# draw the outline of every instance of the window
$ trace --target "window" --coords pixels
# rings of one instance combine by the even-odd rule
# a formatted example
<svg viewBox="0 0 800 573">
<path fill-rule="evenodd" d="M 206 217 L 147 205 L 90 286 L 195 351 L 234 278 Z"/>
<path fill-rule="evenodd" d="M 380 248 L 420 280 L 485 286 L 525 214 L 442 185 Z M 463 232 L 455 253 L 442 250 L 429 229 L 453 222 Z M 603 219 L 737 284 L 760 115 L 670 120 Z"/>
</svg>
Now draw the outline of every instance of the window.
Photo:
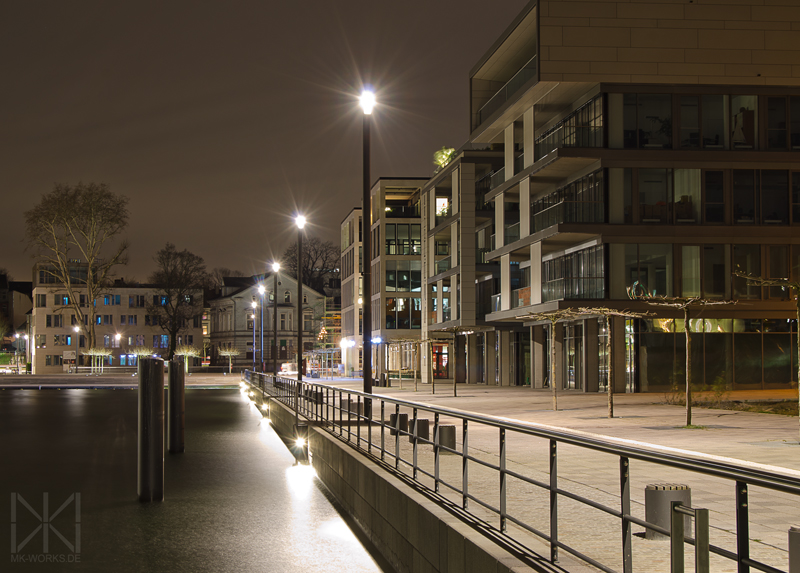
<svg viewBox="0 0 800 573">
<path fill-rule="evenodd" d="M 120 295 L 104 295 L 104 304 L 105 306 L 114 305 L 120 305 Z"/>
<path fill-rule="evenodd" d="M 193 328 L 199 328 L 201 325 L 201 316 L 199 315 L 195 315 L 192 320 L 193 320 Z"/>
<path fill-rule="evenodd" d="M 309 310 L 305 310 L 303 313 L 303 330 L 307 332 L 311 332 L 313 328 L 313 311 Z"/>
<path fill-rule="evenodd" d="M 730 121 L 731 129 L 731 145 L 732 149 L 755 149 L 757 146 L 757 96 L 751 95 L 735 95 L 731 97 L 731 117 Z"/>
<path fill-rule="evenodd" d="M 80 307 L 84 307 L 88 306 L 88 302 L 87 295 L 81 294 L 79 296 L 79 303 Z"/>
<path fill-rule="evenodd" d="M 187 345 L 193 345 L 193 335 L 187 335 L 186 337 L 186 341 Z"/>
<path fill-rule="evenodd" d="M 289 291 L 285 291 L 284 296 L 284 303 L 290 303 L 291 301 L 291 294 Z"/>
<path fill-rule="evenodd" d="M 672 119 L 671 98 L 670 94 L 623 94 L 623 113 L 624 149 L 663 149 L 672 147 Z"/>
<path fill-rule="evenodd" d="M 120 325 L 126 325 L 127 323 L 127 315 L 124 315 L 124 314 L 120 316 Z"/>
<path fill-rule="evenodd" d="M 158 315 L 145 315 L 145 325 L 148 326 L 158 326 L 159 324 L 159 319 Z"/>
<path fill-rule="evenodd" d="M 145 308 L 145 295 L 129 295 L 129 307 L 134 308 Z"/>
<path fill-rule="evenodd" d="M 40 307 L 39 308 L 48 306 L 47 305 L 46 300 L 46 295 L 44 294 L 37 294 L 35 297 L 36 303 L 36 307 Z"/>
<path fill-rule="evenodd" d="M 733 270 L 756 276 L 762 276 L 761 259 L 761 249 L 760 245 L 733 245 Z M 734 277 L 733 282 L 733 298 L 756 299 L 761 299 L 761 287 L 747 284 L 747 280 L 740 277 Z"/>
<path fill-rule="evenodd" d="M 54 346 L 60 346 L 64 345 L 66 341 L 66 337 L 63 335 L 54 335 Z"/>
<path fill-rule="evenodd" d="M 57 314 L 55 315 L 46 315 L 46 327 L 63 327 L 63 316 Z"/>
<path fill-rule="evenodd" d="M 113 315 L 103 315 L 102 325 L 113 325 Z"/>
<path fill-rule="evenodd" d="M 725 217 L 724 179 L 722 171 L 706 171 L 704 174 L 704 186 L 703 190 L 704 196 L 704 211 L 705 223 L 725 223 Z"/>
<path fill-rule="evenodd" d="M 54 306 L 65 306 L 69 304 L 69 300 L 67 296 L 65 295 L 58 294 L 54 295 Z"/>
<path fill-rule="evenodd" d="M 46 348 L 46 335 L 35 335 L 35 343 L 37 348 Z"/>
<path fill-rule="evenodd" d="M 681 249 L 682 268 L 681 291 L 683 297 L 702 297 L 710 299 L 719 299 L 725 297 L 725 279 L 727 275 L 725 271 L 725 245 L 683 245 Z"/>
<path fill-rule="evenodd" d="M 688 95 L 680 97 L 680 146 L 684 148 L 725 149 L 725 96 L 719 95 Z"/>
<path fill-rule="evenodd" d="M 605 297 L 604 280 L 604 246 L 596 246 L 542 262 L 542 302 L 566 299 L 600 299 Z"/>
<path fill-rule="evenodd" d="M 789 172 L 782 170 L 733 170 L 733 220 L 735 224 L 746 224 L 783 225 L 788 224 L 789 203 Z"/>
<path fill-rule="evenodd" d="M 84 348 L 86 345 L 86 340 L 84 335 L 80 335 L 79 338 L 79 347 Z"/>
<path fill-rule="evenodd" d="M 767 98 L 766 131 L 768 149 L 782 150 L 787 148 L 796 150 L 800 148 L 800 96 L 794 96 L 788 97 L 781 96 Z"/>
<path fill-rule="evenodd" d="M 280 330 L 292 330 L 292 313 L 280 313 Z"/>
<path fill-rule="evenodd" d="M 136 315 L 129 315 L 128 318 L 128 324 L 131 325 L 136 326 L 138 323 L 138 316 Z"/>
<path fill-rule="evenodd" d="M 153 301 L 153 305 L 156 306 L 166 306 L 168 302 L 168 297 L 161 295 L 153 295 L 152 299 Z"/>
<path fill-rule="evenodd" d="M 652 295 L 672 296 L 672 280 L 673 276 L 672 249 L 672 244 L 626 244 L 625 249 L 625 272 L 624 276 L 627 287 L 638 281 L 645 291 Z"/>
<path fill-rule="evenodd" d="M 145 336 L 140 334 L 141 335 L 136 335 L 136 345 L 139 346 L 144 346 L 145 344 Z"/>
<path fill-rule="evenodd" d="M 433 374 L 434 378 L 449 378 L 448 344 L 432 343 L 433 355 Z"/>
<path fill-rule="evenodd" d="M 45 320 L 46 324 L 44 325 L 47 327 L 52 327 L 52 317 L 53 315 L 48 314 L 47 316 L 46 314 Z"/>
</svg>

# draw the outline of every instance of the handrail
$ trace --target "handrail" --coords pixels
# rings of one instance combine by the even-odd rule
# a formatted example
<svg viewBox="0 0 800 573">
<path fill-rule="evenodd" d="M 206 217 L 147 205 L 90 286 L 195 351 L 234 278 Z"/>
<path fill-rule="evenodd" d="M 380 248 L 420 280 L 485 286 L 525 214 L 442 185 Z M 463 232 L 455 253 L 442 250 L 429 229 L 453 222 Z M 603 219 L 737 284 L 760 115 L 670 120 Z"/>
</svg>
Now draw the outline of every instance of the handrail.
<svg viewBox="0 0 800 573">
<path fill-rule="evenodd" d="M 310 420 L 321 422 L 320 427 L 381 463 L 385 468 L 409 479 L 453 511 L 464 512 L 514 544 L 521 546 L 532 555 L 534 551 L 505 530 L 509 522 L 549 543 L 551 562 L 556 560 L 560 549 L 604 571 L 615 572 L 610 567 L 558 539 L 558 514 L 551 512 L 550 532 L 537 529 L 506 509 L 505 481 L 509 477 L 550 492 L 551 511 L 560 496 L 578 502 L 621 520 L 623 527 L 622 572 L 631 572 L 631 525 L 635 524 L 669 536 L 670 531 L 634 516 L 631 511 L 629 465 L 631 459 L 728 480 L 735 484 L 736 512 L 736 552 L 714 545 L 704 546 L 703 550 L 739 563 L 759 570 L 775 572 L 780 570 L 750 557 L 747 499 L 748 485 L 800 496 L 800 478 L 718 460 L 704 454 L 690 455 L 658 451 L 566 430 L 410 401 L 379 394 L 372 394 L 326 385 L 302 382 L 299 386 L 296 380 L 246 372 L 245 379 L 264 393 L 272 395 Z M 567 489 L 558 480 L 557 452 L 560 444 L 580 447 L 619 457 L 620 506 L 611 508 L 606 502 L 590 499 Z M 550 441 L 549 484 L 506 467 L 506 431 Z M 468 486 L 468 469 L 470 464 L 498 472 L 500 479 L 500 504 L 471 492 Z M 479 459 L 468 450 L 468 430 L 472 424 L 498 429 L 500 436 L 500 449 L 489 453 L 498 460 Z M 443 452 L 460 456 L 463 469 L 461 484 L 448 482 L 439 472 L 440 456 Z M 460 420 L 463 426 L 461 443 L 442 444 L 442 418 Z M 433 433 L 428 439 L 411 427 L 404 429 L 400 421 L 401 408 L 405 409 L 408 422 L 433 418 Z M 434 470 L 418 466 L 417 452 L 420 445 L 433 446 Z M 499 528 L 468 508 L 469 503 L 500 518 Z M 402 457 L 399 440 L 407 437 L 413 448 L 413 458 Z M 441 496 L 440 487 L 460 497 L 462 507 L 456 510 L 454 500 Z M 419 482 L 420 475 L 434 481 L 433 487 Z M 694 538 L 682 536 L 685 543 L 695 544 Z M 380 432 L 379 442 L 373 442 L 374 432 Z M 390 419 L 388 412 L 393 412 L 394 420 Z M 386 428 L 390 431 L 387 444 Z M 404 471 L 401 462 L 410 469 Z M 546 470 L 535 470 L 546 475 Z"/>
</svg>

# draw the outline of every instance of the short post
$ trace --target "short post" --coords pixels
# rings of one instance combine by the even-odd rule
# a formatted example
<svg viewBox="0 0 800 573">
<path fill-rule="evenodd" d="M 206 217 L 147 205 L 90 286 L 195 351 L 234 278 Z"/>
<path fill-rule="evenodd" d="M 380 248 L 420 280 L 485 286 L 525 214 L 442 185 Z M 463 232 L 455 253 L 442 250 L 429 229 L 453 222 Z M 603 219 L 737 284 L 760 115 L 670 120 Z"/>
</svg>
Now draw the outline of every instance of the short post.
<svg viewBox="0 0 800 573">
<path fill-rule="evenodd" d="M 181 453 L 185 451 L 184 437 L 185 425 L 185 381 L 184 366 L 185 358 L 181 356 L 175 358 L 168 363 L 168 449 L 169 453 Z"/>
<path fill-rule="evenodd" d="M 141 358 L 138 367 L 139 382 L 138 397 L 138 461 L 137 494 L 140 502 L 163 501 L 164 495 L 164 360 L 156 358 Z"/>
<path fill-rule="evenodd" d="M 800 573 L 800 527 L 791 527 L 788 533 L 789 543 L 788 541 L 789 553 L 789 573 Z"/>
</svg>

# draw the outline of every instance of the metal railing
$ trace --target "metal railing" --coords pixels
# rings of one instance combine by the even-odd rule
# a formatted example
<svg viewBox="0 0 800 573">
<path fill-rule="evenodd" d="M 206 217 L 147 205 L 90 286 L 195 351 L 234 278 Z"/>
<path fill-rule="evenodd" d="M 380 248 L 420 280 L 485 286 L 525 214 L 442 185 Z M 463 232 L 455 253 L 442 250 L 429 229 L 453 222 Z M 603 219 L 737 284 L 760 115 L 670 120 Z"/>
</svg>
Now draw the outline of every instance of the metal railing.
<svg viewBox="0 0 800 573">
<path fill-rule="evenodd" d="M 514 95 L 530 80 L 537 77 L 537 57 L 533 56 L 529 61 L 525 63 L 517 73 L 494 95 L 480 109 L 478 113 L 478 125 L 482 124 L 489 116 L 501 107 Z"/>
<path fill-rule="evenodd" d="M 505 225 L 504 234 L 504 245 L 509 245 L 519 240 L 520 238 L 520 223 L 516 221 L 516 223 Z"/>
<path fill-rule="evenodd" d="M 751 556 L 750 524 L 748 494 L 751 486 L 800 497 L 800 479 L 748 466 L 740 466 L 707 457 L 693 457 L 616 443 L 568 430 L 532 426 L 508 420 L 318 384 L 298 383 L 294 380 L 247 372 L 244 379 L 254 388 L 296 410 L 298 414 L 380 463 L 384 468 L 408 480 L 448 510 L 492 531 L 492 538 L 535 560 L 539 556 L 535 544 L 545 542 L 551 563 L 557 561 L 561 550 L 607 573 L 633 572 L 633 524 L 675 539 L 673 557 L 685 543 L 697 547 L 699 563 L 707 563 L 709 554 L 735 562 L 737 572 L 749 572 L 751 568 L 770 573 L 784 572 Z M 735 551 L 708 543 L 708 511 L 672 505 L 672 512 L 679 514 L 681 526 L 673 519 L 668 529 L 635 516 L 632 510 L 632 461 L 653 464 L 662 480 L 671 469 L 701 478 L 706 488 L 720 489 L 708 480 L 722 480 L 732 488 L 736 526 L 716 530 L 735 536 Z M 609 550 L 597 559 L 563 540 L 561 528 L 574 512 L 575 502 L 617 520 L 618 527 L 602 529 L 593 519 L 581 512 L 581 525 L 596 539 L 613 530 L 614 542 L 607 536 L 594 545 Z M 599 500 L 589 498 L 585 488 L 572 476 L 559 471 L 559 455 L 569 462 L 570 451 L 583 460 L 590 456 L 613 456 L 617 463 L 592 466 L 594 476 L 604 472 L 617 484 Z M 511 445 L 531 451 L 540 443 L 540 470 L 531 463 L 517 463 L 509 451 Z M 544 526 L 532 524 L 525 513 L 535 501 L 536 492 L 543 492 L 537 519 L 546 521 Z M 695 517 L 696 539 L 682 535 L 683 514 Z M 568 506 L 565 516 L 558 515 L 563 503 Z M 797 502 L 799 497 L 790 497 L 782 503 Z"/>
<path fill-rule="evenodd" d="M 447 271 L 451 269 L 451 257 L 447 257 L 440 260 L 435 263 L 435 267 L 436 275 Z"/>
<path fill-rule="evenodd" d="M 537 212 L 538 205 L 534 205 L 531 210 L 533 223 L 532 232 L 537 232 L 557 224 L 566 223 L 605 223 L 605 207 L 603 202 L 569 201 L 563 200 Z"/>
</svg>

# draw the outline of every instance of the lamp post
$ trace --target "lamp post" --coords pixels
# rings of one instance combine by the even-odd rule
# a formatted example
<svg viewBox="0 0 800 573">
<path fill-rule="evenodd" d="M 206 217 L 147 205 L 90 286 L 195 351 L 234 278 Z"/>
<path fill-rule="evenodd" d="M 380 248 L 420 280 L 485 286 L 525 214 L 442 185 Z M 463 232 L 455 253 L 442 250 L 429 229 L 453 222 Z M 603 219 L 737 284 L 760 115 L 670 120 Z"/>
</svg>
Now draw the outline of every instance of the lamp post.
<svg viewBox="0 0 800 573">
<path fill-rule="evenodd" d="M 372 91 L 364 90 L 360 98 L 360 104 L 364 113 L 363 118 L 363 185 L 362 208 L 362 237 L 363 269 L 362 273 L 363 281 L 362 332 L 363 348 L 362 357 L 363 379 L 363 391 L 368 394 L 372 393 L 371 321 L 371 243 L 370 230 L 371 212 L 370 189 L 370 131 L 371 115 L 375 102 L 375 96 Z M 371 415 L 371 400 L 365 399 L 364 415 L 369 419 Z"/>
<path fill-rule="evenodd" d="M 73 330 L 75 334 L 75 352 L 74 367 L 73 369 L 74 373 L 77 373 L 77 369 L 78 363 L 77 357 L 79 352 L 79 336 L 80 328 L 74 325 Z"/>
<path fill-rule="evenodd" d="M 302 321 L 302 239 L 303 231 L 306 221 L 304 216 L 298 215 L 295 219 L 298 230 L 297 265 L 297 342 L 298 350 L 297 375 L 295 411 L 295 428 L 297 428 L 299 422 L 298 415 L 300 388 L 302 381 L 303 340 Z"/>
<path fill-rule="evenodd" d="M 115 336 L 116 348 L 120 348 L 121 333 L 116 333 Z M 76 354 L 76 360 L 77 358 L 77 352 Z"/>
<path fill-rule="evenodd" d="M 28 371 L 28 364 L 30 361 L 29 357 L 30 339 L 29 334 L 26 333 L 23 337 L 25 341 L 25 372 L 27 375 Z"/>
<path fill-rule="evenodd" d="M 280 269 L 280 265 L 277 261 L 272 264 L 273 276 L 273 331 L 272 354 L 274 379 L 277 379 L 278 370 L 277 349 L 277 303 L 278 299 L 277 295 L 278 279 L 278 273 Z"/>
<path fill-rule="evenodd" d="M 260 344 L 259 349 L 260 355 L 260 372 L 264 371 L 264 302 L 265 289 L 263 284 L 259 284 L 258 291 L 261 298 L 260 326 Z"/>
<path fill-rule="evenodd" d="M 256 347 L 255 342 L 256 338 L 255 334 L 256 328 L 255 329 L 256 317 L 256 312 L 257 302 L 252 300 L 251 304 L 253 311 L 251 317 L 253 321 L 253 333 L 252 356 L 252 369 L 255 373 L 255 363 Z"/>
</svg>

